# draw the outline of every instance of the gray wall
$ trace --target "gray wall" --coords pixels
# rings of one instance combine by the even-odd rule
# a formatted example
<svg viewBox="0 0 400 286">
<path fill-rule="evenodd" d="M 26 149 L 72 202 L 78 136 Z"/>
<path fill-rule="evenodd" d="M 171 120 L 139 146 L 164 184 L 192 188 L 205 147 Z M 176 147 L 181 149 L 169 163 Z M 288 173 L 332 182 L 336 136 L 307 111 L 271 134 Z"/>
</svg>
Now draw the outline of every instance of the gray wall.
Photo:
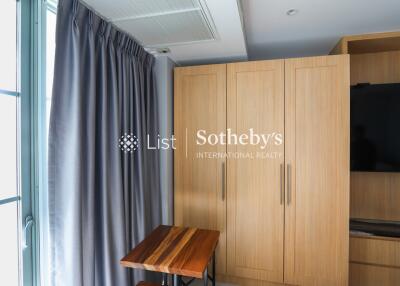
<svg viewBox="0 0 400 286">
<path fill-rule="evenodd" d="M 158 103 L 160 135 L 161 138 L 171 138 L 173 131 L 173 69 L 176 64 L 165 55 L 160 55 L 156 57 L 154 70 L 156 75 L 156 86 L 158 98 Z M 161 150 L 160 165 L 160 174 L 163 208 L 163 224 L 173 224 L 173 152 L 170 148 L 169 150 Z"/>
</svg>

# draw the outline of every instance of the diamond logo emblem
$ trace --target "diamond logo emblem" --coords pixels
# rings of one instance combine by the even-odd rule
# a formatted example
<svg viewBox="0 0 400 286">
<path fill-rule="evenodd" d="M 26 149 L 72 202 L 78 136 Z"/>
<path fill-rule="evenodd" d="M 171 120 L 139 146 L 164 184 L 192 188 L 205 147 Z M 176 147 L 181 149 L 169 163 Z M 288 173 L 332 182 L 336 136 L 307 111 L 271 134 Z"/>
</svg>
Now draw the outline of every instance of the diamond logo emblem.
<svg viewBox="0 0 400 286">
<path fill-rule="evenodd" d="M 120 137 L 119 142 L 119 146 L 121 150 L 125 153 L 133 153 L 133 151 L 136 151 L 139 147 L 139 141 L 136 135 L 130 134 L 125 133 L 124 135 Z"/>
</svg>

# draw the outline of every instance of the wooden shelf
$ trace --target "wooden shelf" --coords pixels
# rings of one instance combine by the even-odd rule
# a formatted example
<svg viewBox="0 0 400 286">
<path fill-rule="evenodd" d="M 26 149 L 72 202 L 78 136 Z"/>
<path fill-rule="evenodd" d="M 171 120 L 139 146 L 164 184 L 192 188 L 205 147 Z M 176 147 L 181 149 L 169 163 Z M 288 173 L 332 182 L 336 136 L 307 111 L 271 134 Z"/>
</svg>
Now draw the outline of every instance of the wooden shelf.
<svg viewBox="0 0 400 286">
<path fill-rule="evenodd" d="M 371 235 L 360 233 L 354 233 L 350 232 L 350 237 L 359 238 L 372 239 L 379 240 L 396 241 L 400 242 L 400 238 L 395 237 L 391 237 L 381 236 Z"/>
<path fill-rule="evenodd" d="M 346 36 L 341 39 L 336 46 L 332 49 L 331 54 L 357 54 L 374 53 L 381 52 L 396 51 L 400 50 L 400 32 L 388 32 L 384 33 L 379 33 L 358 35 Z"/>
</svg>

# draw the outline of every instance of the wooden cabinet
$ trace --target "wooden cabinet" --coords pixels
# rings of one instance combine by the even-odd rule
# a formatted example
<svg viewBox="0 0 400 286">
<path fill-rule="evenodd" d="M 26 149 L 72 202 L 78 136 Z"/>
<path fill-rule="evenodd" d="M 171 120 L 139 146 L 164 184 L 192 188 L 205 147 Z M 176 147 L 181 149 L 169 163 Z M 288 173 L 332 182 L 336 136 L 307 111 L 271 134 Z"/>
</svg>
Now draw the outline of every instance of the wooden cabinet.
<svg viewBox="0 0 400 286">
<path fill-rule="evenodd" d="M 229 275 L 278 282 L 283 282 L 283 246 L 284 224 L 284 207 L 281 190 L 281 167 L 284 163 L 284 144 L 270 148 L 261 149 L 262 145 L 240 144 L 230 144 L 227 151 L 231 154 L 242 154 L 243 158 L 228 158 L 227 188 L 228 212 L 227 224 L 228 238 L 227 245 L 228 249 L 227 263 Z M 227 70 L 228 79 L 227 94 L 227 111 L 228 127 L 233 134 L 249 134 L 250 128 L 256 134 L 284 133 L 284 60 L 228 64 Z M 272 159 L 260 156 L 269 152 L 279 152 L 280 158 Z"/>
<path fill-rule="evenodd" d="M 381 237 L 373 236 L 365 236 L 360 234 L 350 236 L 350 263 L 349 286 L 373 286 L 377 285 L 388 286 L 395 286 L 399 285 L 400 277 L 400 239 L 398 238 Z"/>
<path fill-rule="evenodd" d="M 287 195 L 285 213 L 285 282 L 289 284 L 302 285 L 347 285 L 348 274 L 349 206 L 349 62 L 348 56 L 329 56 L 321 57 L 285 60 L 285 98 L 286 102 L 285 117 L 285 159 L 287 167 Z"/>
<path fill-rule="evenodd" d="M 219 230 L 221 234 L 217 251 L 218 273 L 225 273 L 226 255 L 226 201 L 224 197 L 225 185 L 225 158 L 216 159 L 205 157 L 217 153 L 225 153 L 227 147 L 223 145 L 197 144 L 197 131 L 204 130 L 207 134 L 211 133 L 218 134 L 226 131 L 226 65 L 211 65 L 205 66 L 175 69 L 174 87 L 175 91 L 174 100 L 174 133 L 176 140 L 174 156 L 174 221 L 176 225 L 196 227 L 215 230 Z"/>
<path fill-rule="evenodd" d="M 175 224 L 222 230 L 219 248 L 217 269 L 229 281 L 248 279 L 262 283 L 301 285 L 347 285 L 348 278 L 349 160 L 349 58 L 345 55 L 296 59 L 247 62 L 223 65 L 177 68 L 175 72 L 175 134 L 176 138 L 175 163 Z M 258 144 L 249 144 L 250 133 L 261 135 L 282 134 L 281 144 L 268 144 L 263 148 Z M 215 141 L 202 145 L 196 141 L 196 132 L 201 129 L 208 134 L 224 134 L 225 140 Z M 229 142 L 227 138 L 233 134 L 240 137 L 243 133 L 247 143 Z M 218 155 L 205 158 L 198 155 L 205 152 Z"/>
</svg>

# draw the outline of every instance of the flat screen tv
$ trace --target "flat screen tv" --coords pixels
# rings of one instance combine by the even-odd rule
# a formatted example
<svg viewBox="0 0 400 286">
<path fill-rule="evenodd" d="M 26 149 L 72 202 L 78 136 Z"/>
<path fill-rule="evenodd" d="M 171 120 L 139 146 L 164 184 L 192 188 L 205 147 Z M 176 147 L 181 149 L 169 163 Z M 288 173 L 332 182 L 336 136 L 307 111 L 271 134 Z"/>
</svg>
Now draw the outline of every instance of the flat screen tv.
<svg viewBox="0 0 400 286">
<path fill-rule="evenodd" d="M 351 87 L 351 108 L 350 112 L 351 130 L 351 171 L 376 172 L 400 172 L 400 84 L 362 84 Z"/>
</svg>

